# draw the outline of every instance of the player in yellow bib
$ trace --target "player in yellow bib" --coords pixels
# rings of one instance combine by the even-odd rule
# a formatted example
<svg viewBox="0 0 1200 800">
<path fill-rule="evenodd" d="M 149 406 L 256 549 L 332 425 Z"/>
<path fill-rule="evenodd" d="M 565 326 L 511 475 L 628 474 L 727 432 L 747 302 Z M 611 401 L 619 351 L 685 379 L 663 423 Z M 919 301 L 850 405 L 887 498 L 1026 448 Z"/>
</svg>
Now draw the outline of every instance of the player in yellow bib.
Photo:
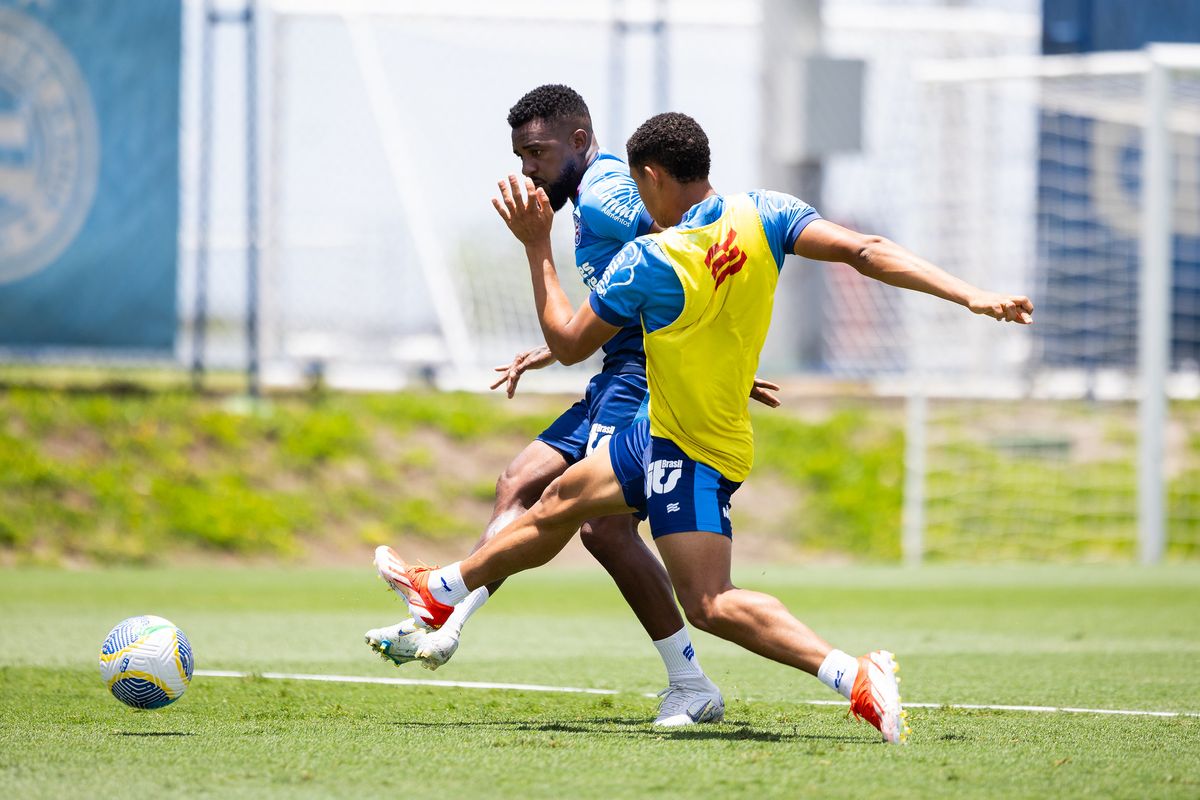
<svg viewBox="0 0 1200 800">
<path fill-rule="evenodd" d="M 558 283 L 550 242 L 553 214 L 545 192 L 510 175 L 494 205 L 527 252 L 538 314 L 547 345 L 560 362 L 570 364 L 587 357 L 632 320 L 640 321 L 644 333 L 650 401 L 650 419 L 621 432 L 550 484 L 537 503 L 469 558 L 443 568 L 412 567 L 387 547 L 375 555 L 380 573 L 406 602 L 414 618 L 436 628 L 472 589 L 545 563 L 562 549 L 585 519 L 631 511 L 648 516 L 651 532 L 689 622 L 760 655 L 808 672 L 850 700 L 852 712 L 873 724 L 888 742 L 902 742 L 907 732 L 895 676 L 898 666 L 892 654 L 882 649 L 858 658 L 834 648 L 793 616 L 775 597 L 732 585 L 730 498 L 751 469 L 754 441 L 747 400 L 771 316 L 775 285 L 786 254 L 847 263 L 865 275 L 899 287 L 927 292 L 1001 321 L 1031 324 L 1033 305 L 1026 297 L 979 290 L 881 237 L 862 235 L 827 221 L 799 199 L 770 191 L 721 197 L 708 182 L 709 148 L 703 129 L 687 115 L 671 113 L 650 118 L 627 143 L 629 167 L 648 212 L 666 230 L 634 240 L 623 249 L 584 305 L 574 310 Z M 703 716 L 705 708 L 687 708 L 683 712 Z"/>
</svg>

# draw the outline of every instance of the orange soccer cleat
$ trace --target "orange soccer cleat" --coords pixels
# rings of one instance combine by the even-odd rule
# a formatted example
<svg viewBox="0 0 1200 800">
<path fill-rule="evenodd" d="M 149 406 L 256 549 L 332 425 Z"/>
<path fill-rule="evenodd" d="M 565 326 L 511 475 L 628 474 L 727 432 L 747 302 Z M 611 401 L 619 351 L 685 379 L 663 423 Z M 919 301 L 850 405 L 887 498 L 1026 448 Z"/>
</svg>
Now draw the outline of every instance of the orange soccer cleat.
<svg viewBox="0 0 1200 800">
<path fill-rule="evenodd" d="M 899 680 L 896 676 L 899 666 L 891 652 L 878 650 L 858 659 L 859 668 L 851 693 L 850 711 L 855 717 L 866 720 L 879 729 L 885 741 L 893 744 L 904 743 L 910 731 L 906 721 L 907 712 L 902 709 L 898 687 Z"/>
<path fill-rule="evenodd" d="M 416 566 L 407 564 L 391 547 L 381 546 L 376 549 L 374 561 L 380 576 L 405 602 L 413 619 L 419 624 L 431 629 L 441 628 L 454 610 L 453 606 L 441 603 L 434 599 L 428 588 L 429 574 L 438 567 Z"/>
</svg>

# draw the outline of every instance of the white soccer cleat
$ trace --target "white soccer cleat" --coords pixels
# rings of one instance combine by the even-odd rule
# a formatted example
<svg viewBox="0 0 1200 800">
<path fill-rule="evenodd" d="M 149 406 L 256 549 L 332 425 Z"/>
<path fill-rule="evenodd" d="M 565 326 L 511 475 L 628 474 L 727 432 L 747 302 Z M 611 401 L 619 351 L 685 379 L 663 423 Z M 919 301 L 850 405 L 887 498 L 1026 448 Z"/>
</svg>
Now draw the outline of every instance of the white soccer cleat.
<svg viewBox="0 0 1200 800">
<path fill-rule="evenodd" d="M 867 721 L 880 730 L 884 741 L 894 744 L 904 743 L 910 732 L 906 719 L 907 713 L 902 708 L 898 685 L 899 665 L 892 653 L 884 650 L 878 650 L 858 658 L 859 669 L 851 693 L 851 714 Z"/>
<path fill-rule="evenodd" d="M 672 683 L 658 695 L 662 698 L 659 708 L 658 714 L 653 724 L 657 726 L 673 727 L 720 722 L 724 715 L 724 701 L 719 689 L 710 681 L 705 679 L 703 684 Z"/>
<path fill-rule="evenodd" d="M 370 630 L 365 633 L 364 638 L 369 647 L 383 658 L 399 666 L 406 663 L 419 660 L 418 652 L 424 644 L 425 629 L 418 626 L 410 617 L 395 625 Z"/>
<path fill-rule="evenodd" d="M 460 632 L 444 628 L 435 631 L 427 632 L 420 638 L 422 642 L 416 651 L 416 657 L 421 661 L 423 666 L 432 671 L 446 664 L 455 653 L 459 645 L 459 638 Z"/>
</svg>

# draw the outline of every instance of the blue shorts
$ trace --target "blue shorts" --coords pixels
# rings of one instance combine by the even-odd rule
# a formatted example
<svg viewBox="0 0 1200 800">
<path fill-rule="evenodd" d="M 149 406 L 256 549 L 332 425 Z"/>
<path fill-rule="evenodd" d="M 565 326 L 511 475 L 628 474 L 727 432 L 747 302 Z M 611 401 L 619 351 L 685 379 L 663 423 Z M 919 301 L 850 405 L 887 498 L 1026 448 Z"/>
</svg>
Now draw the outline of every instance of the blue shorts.
<svg viewBox="0 0 1200 800">
<path fill-rule="evenodd" d="M 649 398 L 645 373 L 640 368 L 634 372 L 603 372 L 593 377 L 588 386 L 584 397 L 561 415 L 536 438 L 561 452 L 572 465 L 590 454 L 602 440 L 633 425 L 636 420 L 646 418 Z"/>
<path fill-rule="evenodd" d="M 642 419 L 630 428 L 616 433 L 610 443 L 610 456 L 614 472 L 621 485 L 626 504 L 637 510 L 640 519 L 649 519 L 652 537 L 656 538 L 672 533 L 690 531 L 706 531 L 733 537 L 729 514 L 732 495 L 742 484 L 725 478 L 714 468 L 690 458 L 670 439 L 650 436 L 649 419 Z"/>
</svg>

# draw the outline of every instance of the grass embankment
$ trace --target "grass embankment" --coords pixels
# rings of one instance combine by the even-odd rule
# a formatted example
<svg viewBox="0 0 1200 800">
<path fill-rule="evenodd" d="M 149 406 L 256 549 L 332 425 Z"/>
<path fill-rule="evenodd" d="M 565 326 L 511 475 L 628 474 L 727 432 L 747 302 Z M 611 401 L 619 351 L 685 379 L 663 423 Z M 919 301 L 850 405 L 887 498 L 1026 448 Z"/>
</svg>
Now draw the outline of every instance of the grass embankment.
<svg viewBox="0 0 1200 800">
<path fill-rule="evenodd" d="M 395 533 L 429 537 L 455 537 L 476 529 L 489 513 L 496 471 L 507 459 L 488 450 L 487 440 L 501 433 L 505 442 L 526 440 L 540 429 L 546 415 L 525 406 L 523 414 L 476 396 L 411 394 L 274 398 L 257 410 L 238 410 L 221 398 L 183 393 L 80 393 L 21 389 L 0 394 L 0 544 L 26 560 L 53 561 L 69 556 L 142 563 L 180 544 L 236 553 L 302 554 L 306 543 L 329 539 L 333 545 L 381 540 Z"/>
<path fill-rule="evenodd" d="M 0 392 L 0 556 L 17 563 L 59 563 L 64 560 L 139 563 L 157 561 L 182 547 L 220 553 L 302 556 L 316 550 L 361 548 L 401 536 L 435 539 L 473 539 L 489 516 L 495 479 L 506 463 L 569 403 L 567 398 L 528 397 L 512 403 L 493 396 L 417 393 L 378 395 L 335 394 L 273 397 L 258 409 L 239 408 L 224 398 L 173 391 L 80 391 L 16 388 Z M 736 497 L 746 530 L 805 546 L 887 558 L 897 553 L 903 437 L 888 416 L 860 409 L 839 412 L 819 422 L 805 422 L 771 412 L 759 415 L 760 447 L 756 478 Z M 836 542 L 822 532 L 839 530 Z"/>
<path fill-rule="evenodd" d="M 295 558 L 353 552 L 403 536 L 457 542 L 473 541 L 490 514 L 495 479 L 509 461 L 574 398 L 418 393 L 363 395 L 332 393 L 275 396 L 256 408 L 176 389 L 149 391 L 126 385 L 120 389 L 11 388 L 0 391 L 0 563 L 144 563 L 164 560 L 179 551 Z M 1136 547 L 1136 478 L 1129 408 L 995 403 L 944 406 L 930 435 L 925 537 L 931 557 L 951 559 L 1131 559 Z M 903 407 L 896 403 L 792 399 L 780 411 L 754 407 L 757 447 L 755 473 L 734 498 L 735 525 L 744 547 L 753 539 L 812 553 L 891 561 L 899 556 L 904 477 Z M 1180 443 L 1169 456 L 1170 552 L 1179 558 L 1200 555 L 1200 405 L 1173 408 Z"/>
</svg>

